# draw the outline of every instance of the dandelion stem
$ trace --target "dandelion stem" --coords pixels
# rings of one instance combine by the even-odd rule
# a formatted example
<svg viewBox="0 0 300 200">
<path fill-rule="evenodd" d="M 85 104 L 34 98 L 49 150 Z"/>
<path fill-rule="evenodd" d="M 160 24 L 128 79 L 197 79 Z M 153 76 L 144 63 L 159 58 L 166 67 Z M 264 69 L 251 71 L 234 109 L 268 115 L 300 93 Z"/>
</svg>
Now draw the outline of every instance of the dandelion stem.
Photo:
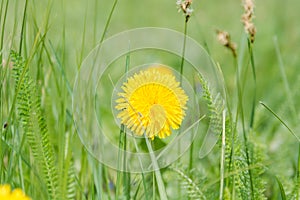
<svg viewBox="0 0 300 200">
<path fill-rule="evenodd" d="M 162 175 L 161 175 L 158 163 L 153 150 L 148 138 L 146 134 L 144 134 L 144 139 L 145 137 L 147 147 L 149 152 L 153 167 L 153 168 L 155 175 L 156 181 L 158 186 L 159 196 L 160 194 L 160 199 L 164 199 L 162 200 L 168 199 L 166 193 L 165 187 L 162 179 Z"/>
</svg>

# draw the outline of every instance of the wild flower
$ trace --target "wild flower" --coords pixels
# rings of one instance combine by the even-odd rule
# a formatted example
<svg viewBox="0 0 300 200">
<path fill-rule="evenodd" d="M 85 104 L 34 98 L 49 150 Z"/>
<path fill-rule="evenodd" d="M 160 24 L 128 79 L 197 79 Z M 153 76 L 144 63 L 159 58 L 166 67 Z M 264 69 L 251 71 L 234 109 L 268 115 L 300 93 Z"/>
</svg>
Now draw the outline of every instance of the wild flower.
<svg viewBox="0 0 300 200">
<path fill-rule="evenodd" d="M 0 199 L 3 200 L 29 200 L 31 199 L 27 196 L 25 194 L 21 189 L 14 189 L 12 192 L 11 189 L 10 185 L 6 184 L 4 185 L 0 185 Z"/>
<path fill-rule="evenodd" d="M 171 135 L 171 129 L 179 129 L 180 126 L 185 116 L 186 104 L 188 100 L 188 97 L 185 92 L 181 87 L 179 82 L 176 81 L 175 77 L 169 69 L 169 71 L 162 68 L 153 67 L 141 71 L 128 78 L 126 82 L 123 83 L 122 92 L 118 93 L 119 99 L 116 100 L 117 103 L 116 108 L 119 112 L 117 116 L 126 127 L 139 136 L 145 135 L 153 140 L 156 135 L 160 138 L 164 138 Z"/>
</svg>

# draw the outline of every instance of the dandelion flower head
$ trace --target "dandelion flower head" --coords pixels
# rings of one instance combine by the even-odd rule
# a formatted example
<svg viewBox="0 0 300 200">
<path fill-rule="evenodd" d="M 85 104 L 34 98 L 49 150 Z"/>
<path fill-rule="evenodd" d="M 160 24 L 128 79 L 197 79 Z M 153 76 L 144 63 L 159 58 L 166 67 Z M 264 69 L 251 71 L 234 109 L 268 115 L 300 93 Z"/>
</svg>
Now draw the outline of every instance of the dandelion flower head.
<svg viewBox="0 0 300 200">
<path fill-rule="evenodd" d="M 21 189 L 14 189 L 12 192 L 10 186 L 6 184 L 4 185 L 0 185 L 0 199 L 3 200 L 29 200 L 31 199 L 27 196 L 25 194 Z"/>
<path fill-rule="evenodd" d="M 179 129 L 185 116 L 185 112 L 187 108 L 186 105 L 188 98 L 184 90 L 183 90 L 170 69 L 160 66 L 155 66 L 141 71 L 128 78 L 126 82 L 124 82 L 121 88 L 123 91 L 118 93 L 119 98 L 116 101 L 117 104 L 115 108 L 119 111 L 117 117 L 122 121 L 120 122 L 135 134 L 139 136 L 145 135 L 153 140 L 156 135 L 160 138 L 164 138 L 171 135 L 171 129 Z"/>
</svg>

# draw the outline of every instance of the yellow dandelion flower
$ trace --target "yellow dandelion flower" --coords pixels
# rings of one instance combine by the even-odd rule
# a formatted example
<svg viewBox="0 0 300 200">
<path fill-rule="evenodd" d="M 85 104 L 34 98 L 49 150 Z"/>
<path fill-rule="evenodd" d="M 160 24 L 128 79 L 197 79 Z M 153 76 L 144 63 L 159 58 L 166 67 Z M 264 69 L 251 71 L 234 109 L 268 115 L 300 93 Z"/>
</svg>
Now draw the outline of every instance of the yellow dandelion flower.
<svg viewBox="0 0 300 200">
<path fill-rule="evenodd" d="M 29 200 L 31 199 L 27 196 L 25 194 L 21 189 L 14 189 L 12 192 L 10 186 L 6 184 L 4 185 L 0 185 L 0 199 L 3 200 Z"/>
<path fill-rule="evenodd" d="M 117 116 L 125 126 L 138 136 L 145 134 L 153 140 L 155 135 L 161 138 L 165 138 L 171 134 L 171 129 L 178 129 L 183 121 L 185 115 L 186 105 L 188 98 L 184 90 L 180 87 L 180 83 L 176 81 L 175 76 L 167 70 L 157 67 L 152 67 L 149 69 L 140 71 L 127 79 L 127 82 L 123 83 L 122 87 L 123 92 L 118 93 L 119 99 L 116 100 L 116 108 L 119 112 Z"/>
</svg>

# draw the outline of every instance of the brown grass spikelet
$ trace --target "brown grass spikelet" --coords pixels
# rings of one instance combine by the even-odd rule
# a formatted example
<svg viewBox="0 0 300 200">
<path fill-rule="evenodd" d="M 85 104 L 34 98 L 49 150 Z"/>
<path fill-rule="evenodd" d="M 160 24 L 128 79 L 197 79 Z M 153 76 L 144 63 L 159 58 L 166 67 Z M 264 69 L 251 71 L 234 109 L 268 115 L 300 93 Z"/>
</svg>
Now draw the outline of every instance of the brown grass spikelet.
<svg viewBox="0 0 300 200">
<path fill-rule="evenodd" d="M 256 28 L 253 22 L 252 21 L 254 17 L 254 1 L 252 0 L 243 0 L 243 4 L 244 12 L 242 16 L 242 22 L 244 26 L 245 31 L 249 36 L 251 44 L 252 43 L 253 43 L 255 39 L 256 29 Z"/>
<path fill-rule="evenodd" d="M 236 55 L 236 44 L 232 42 L 230 36 L 228 32 L 219 30 L 216 30 L 217 35 L 217 39 L 221 45 L 225 46 L 226 47 L 230 50 L 232 51 L 234 57 L 236 57 L 237 53 Z"/>
<path fill-rule="evenodd" d="M 177 2 L 176 3 L 179 9 L 178 8 L 179 13 L 181 9 L 185 15 L 186 21 L 187 23 L 193 11 L 192 7 L 191 9 L 192 0 L 177 0 Z"/>
</svg>

